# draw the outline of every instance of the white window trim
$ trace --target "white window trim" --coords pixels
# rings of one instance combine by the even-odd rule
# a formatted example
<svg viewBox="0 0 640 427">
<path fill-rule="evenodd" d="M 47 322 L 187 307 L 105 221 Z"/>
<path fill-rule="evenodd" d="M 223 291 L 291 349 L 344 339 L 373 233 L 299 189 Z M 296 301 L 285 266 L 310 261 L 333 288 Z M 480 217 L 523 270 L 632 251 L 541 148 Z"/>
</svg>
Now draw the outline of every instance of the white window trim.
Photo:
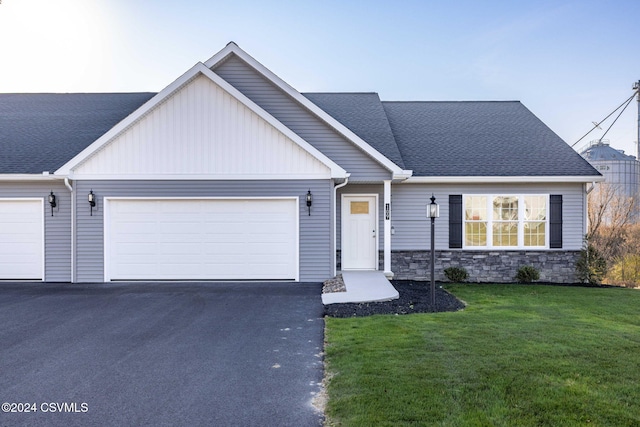
<svg viewBox="0 0 640 427">
<path fill-rule="evenodd" d="M 510 250 L 536 250 L 549 249 L 550 228 L 549 213 L 549 202 L 550 198 L 549 194 L 524 194 L 502 193 L 484 194 L 486 193 L 480 193 L 476 194 L 463 194 L 462 218 L 463 226 L 463 249 L 470 250 L 485 250 L 489 249 Z M 493 221 L 493 199 L 496 197 L 518 197 L 518 246 L 493 246 L 493 224 L 505 221 Z M 546 198 L 545 229 L 545 246 L 524 246 L 524 224 L 526 221 L 524 217 L 524 209 L 520 208 L 524 206 L 524 197 L 534 197 L 541 196 Z M 466 225 L 468 222 L 466 219 L 466 198 L 469 197 L 487 197 L 487 205 L 487 246 L 470 246 L 466 245 Z"/>
</svg>

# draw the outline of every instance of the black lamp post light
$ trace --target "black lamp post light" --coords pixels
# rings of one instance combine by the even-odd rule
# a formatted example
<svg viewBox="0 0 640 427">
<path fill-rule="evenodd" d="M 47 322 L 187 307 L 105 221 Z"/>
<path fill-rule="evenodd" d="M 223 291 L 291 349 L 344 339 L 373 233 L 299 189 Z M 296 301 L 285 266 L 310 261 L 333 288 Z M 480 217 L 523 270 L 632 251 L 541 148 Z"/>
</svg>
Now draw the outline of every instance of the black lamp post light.
<svg viewBox="0 0 640 427">
<path fill-rule="evenodd" d="M 439 206 L 435 201 L 436 199 L 432 192 L 431 202 L 428 206 L 427 215 L 431 220 L 431 237 L 430 241 L 431 259 L 431 267 L 430 271 L 431 275 L 431 304 L 435 307 L 435 242 L 434 238 L 435 230 L 435 218 L 439 218 Z"/>
</svg>

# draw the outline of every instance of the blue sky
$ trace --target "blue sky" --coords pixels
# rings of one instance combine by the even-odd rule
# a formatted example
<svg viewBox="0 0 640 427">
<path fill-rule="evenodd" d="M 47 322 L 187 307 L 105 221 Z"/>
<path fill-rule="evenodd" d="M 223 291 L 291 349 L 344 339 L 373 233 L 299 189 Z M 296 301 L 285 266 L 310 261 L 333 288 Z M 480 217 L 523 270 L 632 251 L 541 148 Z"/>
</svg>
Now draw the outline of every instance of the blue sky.
<svg viewBox="0 0 640 427">
<path fill-rule="evenodd" d="M 306 1 L 25 0 L 1 0 L 0 11 L 0 92 L 104 92 L 159 91 L 198 61 L 205 61 L 232 40 L 299 91 L 354 92 L 378 92 L 383 100 L 520 100 L 570 145 L 632 94 L 632 84 L 640 79 L 638 2 L 629 0 L 539 1 L 333 1 Z M 607 137 L 613 146 L 636 155 L 637 125 L 637 104 L 634 100 Z M 600 137 L 603 131 L 594 131 L 581 144 Z"/>
</svg>

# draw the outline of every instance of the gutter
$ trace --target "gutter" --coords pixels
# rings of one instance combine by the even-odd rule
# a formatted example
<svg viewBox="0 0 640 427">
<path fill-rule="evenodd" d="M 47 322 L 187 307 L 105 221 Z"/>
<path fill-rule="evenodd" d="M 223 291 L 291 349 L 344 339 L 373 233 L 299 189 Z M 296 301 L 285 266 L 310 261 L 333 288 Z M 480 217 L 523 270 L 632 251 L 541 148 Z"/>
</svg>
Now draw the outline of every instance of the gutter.
<svg viewBox="0 0 640 427">
<path fill-rule="evenodd" d="M 570 182 L 575 183 L 588 183 L 601 182 L 605 180 L 604 176 L 598 176 L 431 176 L 427 177 L 423 176 L 413 176 L 403 181 L 403 183 L 412 184 L 425 184 L 466 183 L 464 184 L 475 183 L 566 183 Z"/>
<path fill-rule="evenodd" d="M 0 181 L 47 181 L 59 179 L 59 177 L 49 174 L 49 172 L 44 172 L 41 174 L 0 174 Z"/>
</svg>

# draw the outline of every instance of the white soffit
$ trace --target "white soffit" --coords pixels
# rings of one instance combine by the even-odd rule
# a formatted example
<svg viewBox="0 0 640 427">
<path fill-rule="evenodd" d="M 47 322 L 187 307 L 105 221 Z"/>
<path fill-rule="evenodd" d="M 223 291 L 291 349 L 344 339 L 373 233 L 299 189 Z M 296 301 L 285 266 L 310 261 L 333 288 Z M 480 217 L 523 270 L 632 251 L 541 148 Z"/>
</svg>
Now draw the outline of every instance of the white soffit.
<svg viewBox="0 0 640 427">
<path fill-rule="evenodd" d="M 68 175 L 74 178 L 113 179 L 157 178 L 174 179 L 300 179 L 343 178 L 348 175 L 346 171 L 250 100 L 202 64 L 198 63 L 174 82 L 56 171 L 56 175 Z"/>
<path fill-rule="evenodd" d="M 283 80 L 244 51 L 234 42 L 229 42 L 227 46 L 204 63 L 207 68 L 212 69 L 217 64 L 225 60 L 230 54 L 234 54 L 244 61 L 298 102 L 374 159 L 383 166 L 393 173 L 394 179 L 404 179 L 409 177 L 413 174 L 411 170 L 404 170 L 390 160 L 330 115 L 316 105 Z"/>
</svg>

